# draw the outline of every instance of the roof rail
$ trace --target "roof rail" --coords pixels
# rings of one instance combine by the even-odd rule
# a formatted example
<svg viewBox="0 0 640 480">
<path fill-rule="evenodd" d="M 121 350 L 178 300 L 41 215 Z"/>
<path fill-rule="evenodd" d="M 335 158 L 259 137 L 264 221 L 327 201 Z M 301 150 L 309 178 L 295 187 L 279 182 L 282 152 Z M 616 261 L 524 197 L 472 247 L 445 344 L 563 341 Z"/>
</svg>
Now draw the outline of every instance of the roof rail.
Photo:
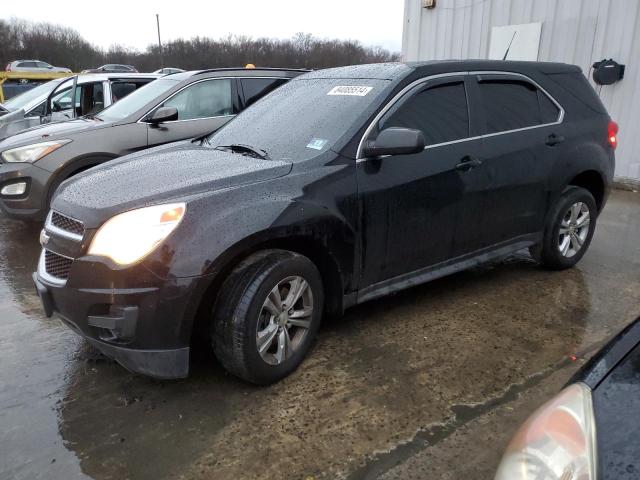
<svg viewBox="0 0 640 480">
<path fill-rule="evenodd" d="M 193 73 L 193 75 L 216 72 L 246 70 L 257 71 L 255 70 L 270 71 L 282 71 L 303 72 L 307 72 L 311 71 L 310 69 L 292 68 L 265 67 L 246 68 L 244 67 L 219 67 L 221 68 L 216 68 L 200 70 Z"/>
</svg>

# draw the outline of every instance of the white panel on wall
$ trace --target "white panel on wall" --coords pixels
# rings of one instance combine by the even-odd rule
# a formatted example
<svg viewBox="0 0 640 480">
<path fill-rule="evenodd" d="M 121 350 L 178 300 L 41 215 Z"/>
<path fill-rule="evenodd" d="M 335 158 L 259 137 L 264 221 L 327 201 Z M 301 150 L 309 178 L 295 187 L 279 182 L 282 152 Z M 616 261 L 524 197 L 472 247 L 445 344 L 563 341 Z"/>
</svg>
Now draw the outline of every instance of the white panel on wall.
<svg viewBox="0 0 640 480">
<path fill-rule="evenodd" d="M 542 23 L 529 23 L 527 24 L 496 26 L 492 27 L 488 58 L 491 59 L 502 60 L 507 55 L 506 59 L 511 60 L 536 61 L 538 56 Z"/>
</svg>

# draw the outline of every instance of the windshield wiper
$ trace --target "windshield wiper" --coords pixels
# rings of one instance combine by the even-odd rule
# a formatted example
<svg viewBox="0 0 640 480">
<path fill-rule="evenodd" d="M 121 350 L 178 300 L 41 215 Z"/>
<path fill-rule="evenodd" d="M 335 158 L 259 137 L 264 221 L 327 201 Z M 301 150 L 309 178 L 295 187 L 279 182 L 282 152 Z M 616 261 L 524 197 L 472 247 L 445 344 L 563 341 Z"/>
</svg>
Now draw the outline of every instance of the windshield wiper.
<svg viewBox="0 0 640 480">
<path fill-rule="evenodd" d="M 193 138 L 191 141 L 191 143 L 195 143 L 200 142 L 201 147 L 202 146 L 205 144 L 209 145 L 210 143 L 208 139 L 210 133 L 208 133 L 201 136 Z"/>
<path fill-rule="evenodd" d="M 217 146 L 216 149 L 226 151 L 231 151 L 232 153 L 236 153 L 262 159 L 270 159 L 266 151 L 249 145 L 243 144 L 232 144 L 230 145 L 225 145 Z"/>
</svg>

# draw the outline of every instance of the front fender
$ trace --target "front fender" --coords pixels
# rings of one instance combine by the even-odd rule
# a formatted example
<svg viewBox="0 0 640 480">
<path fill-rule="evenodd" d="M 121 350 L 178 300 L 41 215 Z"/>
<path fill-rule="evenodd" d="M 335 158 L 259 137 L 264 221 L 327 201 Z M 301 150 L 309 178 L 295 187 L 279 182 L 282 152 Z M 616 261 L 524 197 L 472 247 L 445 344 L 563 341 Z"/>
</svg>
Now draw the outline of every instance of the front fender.
<svg viewBox="0 0 640 480">
<path fill-rule="evenodd" d="M 186 224 L 179 235 L 172 240 L 175 262 L 167 273 L 176 277 L 184 277 L 206 275 L 216 275 L 235 259 L 241 258 L 264 245 L 289 239 L 306 240 L 324 249 L 335 261 L 343 278 L 353 279 L 356 241 L 355 229 L 340 212 L 333 211 L 320 205 L 301 201 L 272 200 L 233 206 L 208 217 L 202 212 L 188 212 L 198 219 L 197 224 Z"/>
</svg>

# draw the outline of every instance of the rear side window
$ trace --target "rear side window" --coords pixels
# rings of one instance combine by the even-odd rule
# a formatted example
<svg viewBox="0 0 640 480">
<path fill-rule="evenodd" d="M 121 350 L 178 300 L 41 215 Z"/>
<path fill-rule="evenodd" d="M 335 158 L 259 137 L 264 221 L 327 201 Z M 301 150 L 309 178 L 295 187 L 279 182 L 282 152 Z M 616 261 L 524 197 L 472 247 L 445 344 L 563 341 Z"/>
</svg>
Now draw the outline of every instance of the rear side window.
<svg viewBox="0 0 640 480">
<path fill-rule="evenodd" d="M 541 91 L 534 85 L 526 81 L 512 80 L 483 80 L 479 84 L 484 106 L 486 122 L 486 133 L 494 133 L 524 128 L 554 122 L 558 119 L 559 111 L 555 104 Z"/>
<path fill-rule="evenodd" d="M 408 99 L 396 109 L 392 109 L 380 122 L 379 129 L 394 127 L 402 127 L 422 130 L 427 145 L 433 145 L 465 138 L 469 136 L 469 118 L 464 83 L 456 82 L 426 88 Z"/>
<path fill-rule="evenodd" d="M 245 106 L 249 106 L 261 98 L 286 82 L 286 79 L 266 78 L 242 78 L 241 82 L 245 100 Z"/>
</svg>

